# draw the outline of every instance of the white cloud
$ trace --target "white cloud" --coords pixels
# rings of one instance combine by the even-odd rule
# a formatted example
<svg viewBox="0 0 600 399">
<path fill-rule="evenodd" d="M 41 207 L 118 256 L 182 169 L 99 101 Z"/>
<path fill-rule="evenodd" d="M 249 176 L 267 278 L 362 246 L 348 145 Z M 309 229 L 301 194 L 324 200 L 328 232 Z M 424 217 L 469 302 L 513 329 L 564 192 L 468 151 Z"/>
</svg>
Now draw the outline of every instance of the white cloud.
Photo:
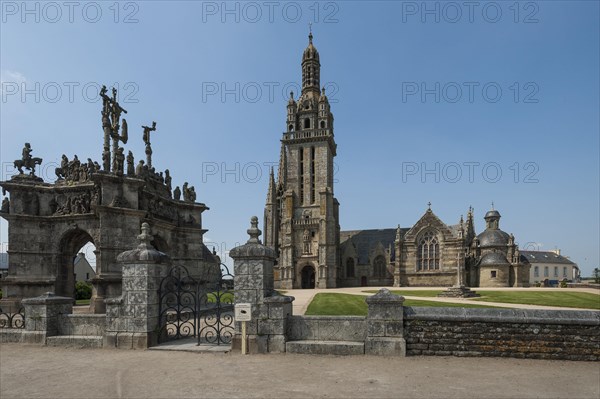
<svg viewBox="0 0 600 399">
<path fill-rule="evenodd" d="M 14 84 L 21 86 L 20 85 L 27 82 L 27 80 L 23 74 L 19 72 L 15 71 L 7 70 L 0 70 L 0 92 L 1 94 L 5 86 L 10 84 L 14 86 Z"/>
</svg>

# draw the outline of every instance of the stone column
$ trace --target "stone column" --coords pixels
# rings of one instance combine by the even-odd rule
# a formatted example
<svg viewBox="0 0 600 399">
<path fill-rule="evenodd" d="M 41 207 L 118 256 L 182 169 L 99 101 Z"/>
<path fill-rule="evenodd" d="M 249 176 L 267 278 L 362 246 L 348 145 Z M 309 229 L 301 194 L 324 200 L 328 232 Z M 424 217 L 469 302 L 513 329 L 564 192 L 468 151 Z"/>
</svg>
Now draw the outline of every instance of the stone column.
<svg viewBox="0 0 600 399">
<path fill-rule="evenodd" d="M 170 258 L 165 254 L 154 249 L 150 243 L 153 238 L 150 234 L 150 228 L 148 223 L 142 223 L 142 232 L 138 237 L 140 243 L 136 249 L 124 252 L 117 256 L 117 260 L 122 266 L 122 297 L 106 300 L 107 308 L 107 329 L 104 346 L 128 349 L 145 349 L 158 343 L 159 327 L 159 308 L 158 287 L 170 264 Z"/>
<path fill-rule="evenodd" d="M 379 291 L 376 295 L 365 298 L 368 306 L 367 325 L 367 337 L 365 341 L 365 354 L 370 355 L 399 356 L 406 357 L 406 345 L 404 337 L 403 322 L 403 307 L 404 297 L 392 294 L 389 290 L 384 288 Z"/>
<path fill-rule="evenodd" d="M 266 315 L 264 303 L 265 298 L 272 295 L 274 282 L 273 277 L 273 266 L 276 255 L 274 250 L 262 244 L 258 237 L 262 234 L 258 227 L 258 218 L 254 215 L 251 219 L 251 228 L 246 231 L 250 237 L 246 244 L 232 249 L 229 254 L 234 261 L 234 294 L 236 303 L 250 303 L 252 307 L 252 321 L 247 322 L 248 348 L 250 353 L 266 353 L 268 349 L 268 336 L 259 331 L 259 317 L 268 318 L 268 312 Z M 241 350 L 241 323 L 236 321 L 235 336 L 232 341 L 232 349 Z"/>
<path fill-rule="evenodd" d="M 69 297 L 64 297 L 56 296 L 52 292 L 48 292 L 40 296 L 21 300 L 24 307 L 25 319 L 25 330 L 23 336 L 23 342 L 30 343 L 40 343 L 44 344 L 47 337 L 58 335 L 59 331 L 59 315 L 68 314 L 72 314 L 73 303 L 73 299 Z"/>
</svg>

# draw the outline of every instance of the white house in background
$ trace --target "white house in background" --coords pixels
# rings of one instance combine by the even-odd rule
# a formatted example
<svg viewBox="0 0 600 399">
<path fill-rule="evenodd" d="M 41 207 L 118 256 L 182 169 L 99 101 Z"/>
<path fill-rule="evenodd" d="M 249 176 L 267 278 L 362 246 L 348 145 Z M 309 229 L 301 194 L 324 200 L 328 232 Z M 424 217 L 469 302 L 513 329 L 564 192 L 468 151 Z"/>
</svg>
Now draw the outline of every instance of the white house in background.
<svg viewBox="0 0 600 399">
<path fill-rule="evenodd" d="M 85 257 L 84 253 L 79 253 L 74 259 L 74 267 L 75 281 L 78 282 L 82 281 L 85 282 L 95 277 L 96 275 L 95 271 Z"/>
<path fill-rule="evenodd" d="M 578 265 L 560 254 L 560 249 L 548 251 L 521 251 L 521 255 L 525 256 L 531 265 L 530 272 L 530 282 L 533 284 L 542 282 L 546 280 L 553 281 L 560 281 L 564 279 L 571 281 L 578 281 L 580 277 L 580 271 Z"/>
</svg>

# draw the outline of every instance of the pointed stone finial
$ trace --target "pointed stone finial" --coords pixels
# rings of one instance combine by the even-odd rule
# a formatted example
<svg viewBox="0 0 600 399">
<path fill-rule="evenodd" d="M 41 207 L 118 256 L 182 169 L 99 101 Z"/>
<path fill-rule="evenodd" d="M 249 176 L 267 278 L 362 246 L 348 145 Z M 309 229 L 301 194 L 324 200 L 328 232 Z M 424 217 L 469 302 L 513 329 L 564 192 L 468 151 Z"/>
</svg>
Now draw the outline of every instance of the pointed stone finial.
<svg viewBox="0 0 600 399">
<path fill-rule="evenodd" d="M 290 91 L 290 100 L 293 100 L 294 98 L 294 92 L 292 91 Z"/>
<path fill-rule="evenodd" d="M 325 92 L 325 86 L 323 86 L 322 89 L 322 94 L 324 97 L 326 93 Z"/>
<path fill-rule="evenodd" d="M 251 219 L 251 228 L 247 230 L 247 232 L 250 237 L 248 241 L 246 242 L 249 244 L 261 244 L 259 237 L 262 233 L 260 229 L 258 229 L 258 217 L 254 215 Z"/>
<path fill-rule="evenodd" d="M 313 35 L 312 32 L 312 22 L 309 22 L 309 44 L 312 44 Z"/>
<path fill-rule="evenodd" d="M 153 240 L 153 236 L 151 234 L 151 230 L 149 225 L 147 222 L 143 222 L 141 228 L 141 234 L 137 237 L 140 243 L 138 247 L 141 249 L 147 248 L 152 248 L 151 241 Z"/>
</svg>

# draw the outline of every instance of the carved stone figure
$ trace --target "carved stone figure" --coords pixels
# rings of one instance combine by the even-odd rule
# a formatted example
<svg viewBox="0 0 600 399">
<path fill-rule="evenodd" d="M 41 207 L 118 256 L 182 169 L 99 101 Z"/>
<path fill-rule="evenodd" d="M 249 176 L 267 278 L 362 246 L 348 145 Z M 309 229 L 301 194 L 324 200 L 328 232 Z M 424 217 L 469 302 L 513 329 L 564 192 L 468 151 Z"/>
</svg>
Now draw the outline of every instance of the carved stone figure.
<svg viewBox="0 0 600 399">
<path fill-rule="evenodd" d="M 150 134 L 152 131 L 156 131 L 156 122 L 153 121 L 152 126 L 153 127 L 143 126 L 142 125 L 143 131 L 143 140 L 146 146 L 145 151 L 147 159 L 146 161 L 149 168 L 153 167 L 152 166 L 152 152 L 150 140 Z"/>
<path fill-rule="evenodd" d="M 2 206 L 1 204 L 0 212 L 5 213 L 9 213 L 10 206 L 10 202 L 8 198 L 6 196 L 2 201 Z"/>
<path fill-rule="evenodd" d="M 143 175 L 144 161 L 142 160 L 141 159 L 136 167 L 136 168 L 135 172 L 136 176 L 141 176 Z"/>
<path fill-rule="evenodd" d="M 192 202 L 196 202 L 196 194 L 194 186 L 191 186 L 189 189 L 189 201 Z"/>
<path fill-rule="evenodd" d="M 190 191 L 188 187 L 188 182 L 185 182 L 182 188 L 183 200 L 187 202 L 190 202 Z"/>
<path fill-rule="evenodd" d="M 117 100 L 117 91 L 114 87 L 112 90 L 112 98 L 108 96 L 106 86 L 101 87 L 100 95 L 103 100 L 102 119 L 102 125 L 104 132 L 104 148 L 102 157 L 105 171 L 111 171 L 111 158 L 110 139 L 112 139 L 112 149 L 113 157 L 112 164 L 113 172 L 116 168 L 119 145 L 119 142 L 126 144 L 128 140 L 128 134 L 127 123 L 124 118 L 121 125 L 121 114 L 128 112 L 120 106 Z"/>
<path fill-rule="evenodd" d="M 116 152 L 115 155 L 115 162 L 114 167 L 115 165 L 114 171 L 116 174 L 121 175 L 124 173 L 124 164 L 125 160 L 124 149 L 123 147 L 118 147 Z"/>
<path fill-rule="evenodd" d="M 171 178 L 169 169 L 166 169 L 165 172 L 164 181 L 169 193 L 169 196 L 171 196 L 172 186 L 171 187 L 172 182 L 172 178 Z"/>
<path fill-rule="evenodd" d="M 127 175 L 133 175 L 135 174 L 134 163 L 134 157 L 131 151 L 129 151 L 127 157 Z"/>
<path fill-rule="evenodd" d="M 22 151 L 22 160 L 14 160 L 14 167 L 18 169 L 20 176 L 24 174 L 23 168 L 30 170 L 30 176 L 35 177 L 35 166 L 42 164 L 42 158 L 34 157 L 31 156 L 32 149 L 31 148 L 30 143 L 25 143 L 24 147 Z"/>
<path fill-rule="evenodd" d="M 179 187 L 180 186 L 176 186 L 176 187 L 173 192 L 173 198 L 178 201 L 181 199 L 181 191 Z"/>
</svg>

